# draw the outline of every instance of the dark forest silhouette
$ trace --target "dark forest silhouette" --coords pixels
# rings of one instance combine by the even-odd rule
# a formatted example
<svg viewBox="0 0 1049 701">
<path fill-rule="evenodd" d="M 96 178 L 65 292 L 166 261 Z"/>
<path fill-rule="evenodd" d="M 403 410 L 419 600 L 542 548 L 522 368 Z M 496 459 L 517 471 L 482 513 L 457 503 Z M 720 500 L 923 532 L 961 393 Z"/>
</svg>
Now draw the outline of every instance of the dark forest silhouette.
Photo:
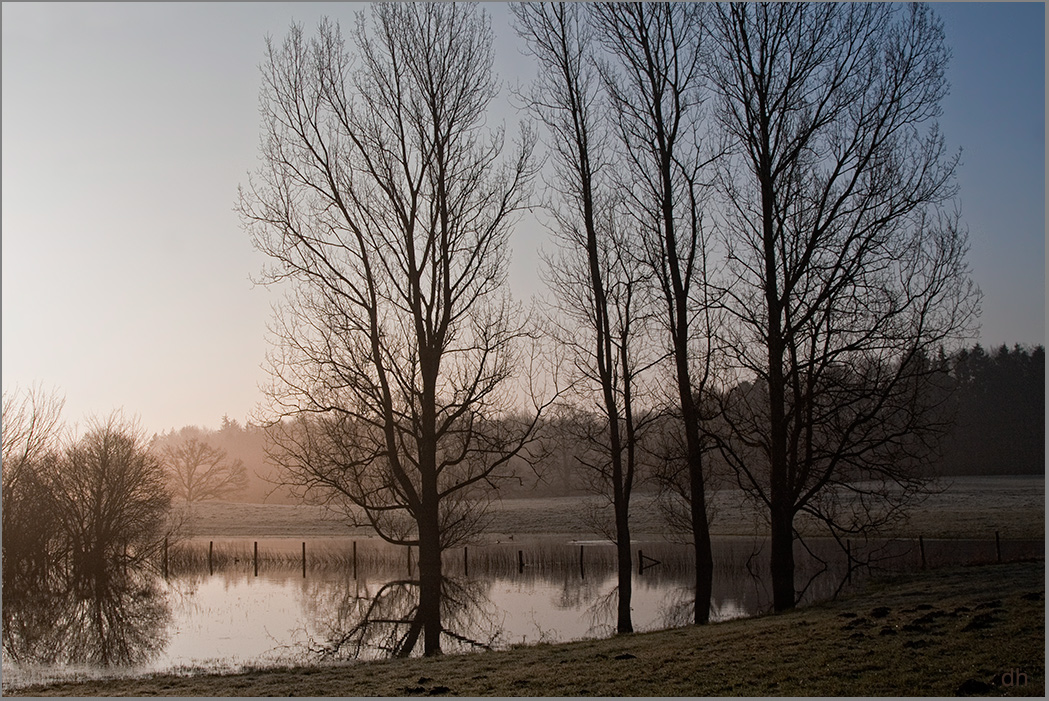
<svg viewBox="0 0 1049 701">
<path fill-rule="evenodd" d="M 954 423 L 945 442 L 942 461 L 935 468 L 938 475 L 1016 475 L 1045 474 L 1045 347 L 1040 345 L 1029 349 L 1016 345 L 1011 349 L 1004 345 L 990 353 L 977 345 L 950 357 L 950 376 L 954 391 L 951 401 Z"/>
</svg>

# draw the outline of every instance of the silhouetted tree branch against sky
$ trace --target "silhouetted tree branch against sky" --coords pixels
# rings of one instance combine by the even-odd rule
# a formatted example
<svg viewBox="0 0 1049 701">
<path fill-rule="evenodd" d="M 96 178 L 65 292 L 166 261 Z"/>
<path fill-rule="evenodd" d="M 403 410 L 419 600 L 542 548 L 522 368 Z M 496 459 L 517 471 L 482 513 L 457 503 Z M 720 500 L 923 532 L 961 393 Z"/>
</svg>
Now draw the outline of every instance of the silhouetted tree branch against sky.
<svg viewBox="0 0 1049 701">
<path fill-rule="evenodd" d="M 722 160 L 719 179 L 721 222 L 730 273 L 725 283 L 727 306 L 735 320 L 730 359 L 743 375 L 756 378 L 752 391 L 734 393 L 728 408 L 733 430 L 724 451 L 738 472 L 740 482 L 769 508 L 775 609 L 794 607 L 793 519 L 802 511 L 824 519 L 833 530 L 859 527 L 855 508 L 835 517 L 836 493 L 855 505 L 866 499 L 907 500 L 922 484 L 911 477 L 941 426 L 935 418 L 932 361 L 939 352 L 972 334 L 979 297 L 965 264 L 966 234 L 952 205 L 957 158 L 947 154 L 936 122 L 947 87 L 944 74 L 949 56 L 941 23 L 929 7 L 880 4 L 743 4 L 714 6 L 712 24 L 716 47 L 709 69 L 717 94 L 717 126 L 731 138 L 732 157 Z M 876 486 L 858 495 L 856 484 L 868 480 Z"/>
<path fill-rule="evenodd" d="M 358 18 L 349 50 L 337 25 L 324 21 L 311 39 L 296 25 L 280 45 L 271 42 L 263 67 L 261 168 L 242 194 L 240 210 L 257 247 L 273 261 L 264 280 L 283 284 L 288 295 L 273 324 L 275 350 L 271 357 L 273 421 L 283 463 L 301 486 L 350 504 L 385 540 L 419 547 L 420 593 L 425 654 L 440 653 L 440 551 L 476 532 L 483 522 L 483 486 L 528 444 L 539 416 L 510 413 L 519 398 L 510 384 L 524 362 L 519 348 L 530 332 L 528 320 L 504 293 L 510 229 L 527 193 L 533 136 L 524 129 L 507 159 L 502 130 L 488 131 L 485 115 L 498 90 L 492 72 L 492 36 L 488 17 L 472 5 L 438 4 L 377 4 Z"/>
<path fill-rule="evenodd" d="M 67 578 L 103 578 L 130 565 L 140 565 L 156 554 L 169 529 L 168 516 L 170 501 L 161 464 L 149 449 L 137 424 L 115 413 L 104 419 L 90 419 L 87 432 L 79 438 L 68 435 L 60 420 L 63 401 L 57 394 L 34 388 L 24 391 L 15 389 L 3 394 L 3 579 L 30 589 L 46 589 L 56 573 Z"/>
<path fill-rule="evenodd" d="M 259 401 L 273 296 L 247 283 L 262 263 L 230 211 L 230 189 L 258 164 L 260 63 L 266 35 L 281 38 L 293 20 L 312 30 L 326 14 L 351 30 L 354 13 L 367 8 L 351 4 L 270 2 L 262 3 L 116 3 L 98 4 L 4 3 L 4 171 L 27 176 L 8 180 L 3 207 L 3 374 L 5 386 L 59 386 L 66 398 L 67 419 L 77 420 L 122 406 L 139 413 L 150 435 L 190 424 L 210 428 L 225 411 L 243 424 Z M 1039 3 L 937 3 L 931 7 L 944 21 L 952 57 L 946 77 L 952 83 L 940 121 L 949 152 L 961 149 L 962 161 L 957 170 L 963 220 L 970 231 L 972 276 L 985 293 L 979 340 L 985 348 L 1045 345 L 1045 6 Z M 552 240 L 540 221 L 526 212 L 514 226 L 506 283 L 515 300 L 546 294 L 537 272 Z M 513 29 L 509 5 L 490 4 L 495 73 L 508 84 L 528 83 L 536 67 Z M 514 129 L 521 107 L 506 90 L 490 104 L 488 123 Z M 66 191 L 69 207 L 55 207 L 50 174 L 59 170 L 86 174 L 69 180 Z M 123 309 L 104 317 L 109 341 L 85 343 L 94 309 Z M 77 94 L 78 119 L 61 120 L 73 93 Z M 78 280 L 76 295 L 58 293 L 66 287 L 49 282 Z M 175 189 L 181 194 L 176 208 L 165 195 Z M 155 226 L 157 211 L 163 211 L 163 226 Z"/>
</svg>

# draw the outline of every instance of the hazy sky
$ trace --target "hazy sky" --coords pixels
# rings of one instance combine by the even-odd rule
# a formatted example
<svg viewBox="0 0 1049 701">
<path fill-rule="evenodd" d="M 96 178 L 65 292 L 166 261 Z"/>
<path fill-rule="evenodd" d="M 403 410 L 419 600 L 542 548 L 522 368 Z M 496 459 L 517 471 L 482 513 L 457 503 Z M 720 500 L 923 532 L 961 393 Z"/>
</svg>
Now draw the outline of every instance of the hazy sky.
<svg viewBox="0 0 1049 701">
<path fill-rule="evenodd" d="M 193 424 L 215 428 L 224 413 L 243 422 L 258 402 L 273 291 L 251 285 L 249 278 L 263 266 L 233 210 L 237 188 L 255 167 L 259 130 L 257 98 L 265 35 L 281 39 L 293 20 L 312 30 L 324 14 L 348 24 L 359 5 L 283 3 L 2 4 L 2 380 L 5 389 L 37 383 L 66 395 L 66 419 L 75 422 L 122 407 L 152 432 Z M 962 148 L 960 208 L 970 231 L 972 273 L 984 292 L 982 338 L 984 345 L 1045 343 L 1045 17 L 1044 4 L 938 4 L 954 54 L 949 74 L 952 88 L 941 123 L 950 149 Z M 537 252 L 546 236 L 530 221 L 515 232 L 510 283 L 514 296 L 526 300 L 539 290 Z M 510 27 L 506 6 L 491 6 L 496 34 L 496 67 L 503 81 L 526 80 L 530 68 Z M 514 120 L 515 111 L 502 105 L 491 121 Z"/>
</svg>

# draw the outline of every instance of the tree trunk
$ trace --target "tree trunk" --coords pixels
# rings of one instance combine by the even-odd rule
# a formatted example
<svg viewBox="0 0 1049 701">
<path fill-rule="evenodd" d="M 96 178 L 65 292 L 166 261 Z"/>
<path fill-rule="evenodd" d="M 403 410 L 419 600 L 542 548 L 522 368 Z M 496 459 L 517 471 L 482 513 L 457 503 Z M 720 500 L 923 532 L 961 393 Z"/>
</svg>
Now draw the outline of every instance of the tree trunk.
<svg viewBox="0 0 1049 701">
<path fill-rule="evenodd" d="M 781 611 L 792 609 L 795 604 L 793 543 L 793 527 L 794 501 L 790 486 L 787 453 L 787 437 L 786 414 L 784 397 L 785 389 L 782 367 L 782 354 L 776 351 L 782 345 L 770 342 L 770 369 L 768 383 L 770 407 L 770 435 L 771 439 L 770 476 L 771 571 L 773 583 L 774 610 Z M 770 325 L 777 338 L 779 334 L 778 313 Z"/>
<path fill-rule="evenodd" d="M 441 552 L 436 503 L 425 512 L 419 523 L 419 580 L 420 584 L 419 615 L 423 625 L 424 651 L 425 656 L 441 655 Z"/>
<path fill-rule="evenodd" d="M 713 563 L 705 496 L 703 454 L 700 432 L 700 420 L 688 364 L 688 320 L 686 303 L 687 295 L 682 290 L 675 295 L 676 335 L 673 340 L 680 402 L 686 440 L 690 493 L 690 511 L 695 557 L 695 599 L 694 624 L 705 624 L 709 622 L 709 613 L 712 590 Z M 674 250 L 669 244 L 674 239 L 668 236 L 668 250 Z M 677 265 L 676 257 L 672 255 L 672 264 Z"/>
<path fill-rule="evenodd" d="M 420 434 L 418 438 L 421 503 L 417 519 L 419 543 L 419 574 L 420 590 L 419 613 L 423 624 L 424 656 L 441 655 L 441 535 L 439 513 L 436 422 L 436 385 L 440 370 L 440 343 L 428 344 L 428 334 L 419 333 L 419 358 L 422 380 Z M 422 296 L 419 292 L 419 276 L 413 276 L 415 308 L 414 312 L 417 330 L 423 328 Z"/>
<path fill-rule="evenodd" d="M 793 541 L 792 516 L 790 505 L 780 500 L 774 500 L 771 509 L 771 570 L 773 589 L 773 600 L 774 610 L 778 612 L 792 609 L 795 604 Z"/>
<path fill-rule="evenodd" d="M 786 402 L 787 381 L 784 367 L 787 345 L 787 331 L 784 327 L 784 304 L 780 298 L 778 268 L 777 234 L 775 220 L 775 191 L 768 123 L 761 122 L 762 157 L 758 165 L 758 179 L 761 187 L 762 205 L 763 250 L 765 270 L 764 292 L 768 321 L 768 369 L 767 380 L 770 430 L 770 480 L 771 570 L 773 585 L 774 610 L 782 612 L 795 606 L 793 543 L 793 512 L 794 502 L 788 465 L 788 432 Z"/>
<path fill-rule="evenodd" d="M 702 467 L 702 455 L 698 454 L 694 457 L 699 463 L 698 467 L 690 465 L 690 478 L 691 498 L 690 505 L 695 557 L 695 598 L 694 623 L 700 625 L 708 623 L 712 593 L 713 562 L 708 520 L 707 519 Z M 690 454 L 690 464 L 693 459 Z"/>
<path fill-rule="evenodd" d="M 631 613 L 632 581 L 633 572 L 627 503 L 616 504 L 617 561 L 618 565 L 618 600 L 617 633 L 629 633 L 633 632 Z"/>
</svg>

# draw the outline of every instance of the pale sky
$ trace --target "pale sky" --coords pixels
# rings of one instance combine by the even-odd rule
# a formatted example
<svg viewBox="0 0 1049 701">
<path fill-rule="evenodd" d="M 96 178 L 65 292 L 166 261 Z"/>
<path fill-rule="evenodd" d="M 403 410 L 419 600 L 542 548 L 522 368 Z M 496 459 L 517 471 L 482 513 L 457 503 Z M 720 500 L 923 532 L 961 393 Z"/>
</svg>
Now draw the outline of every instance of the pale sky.
<svg viewBox="0 0 1049 701">
<path fill-rule="evenodd" d="M 266 326 L 276 293 L 249 282 L 263 265 L 234 211 L 237 187 L 256 166 L 259 123 L 257 100 L 265 36 L 282 39 L 293 20 L 312 31 L 324 14 L 348 26 L 361 5 L 288 3 L 3 3 L 2 14 L 2 387 L 40 385 L 65 395 L 68 422 L 122 408 L 151 432 L 192 425 L 216 428 L 223 413 L 243 422 L 263 398 L 258 390 L 267 346 Z M 960 209 L 971 234 L 970 266 L 984 294 L 981 341 L 986 346 L 1045 343 L 1045 19 L 1044 4 L 938 4 L 953 52 L 942 126 L 949 148 L 962 150 Z M 512 294 L 525 302 L 542 291 L 536 272 L 545 233 L 529 219 L 514 233 L 510 283 Z M 504 82 L 527 81 L 531 67 L 509 25 L 506 6 L 490 6 L 496 36 L 496 70 Z M 515 131 L 516 110 L 503 102 L 489 120 Z"/>
</svg>

